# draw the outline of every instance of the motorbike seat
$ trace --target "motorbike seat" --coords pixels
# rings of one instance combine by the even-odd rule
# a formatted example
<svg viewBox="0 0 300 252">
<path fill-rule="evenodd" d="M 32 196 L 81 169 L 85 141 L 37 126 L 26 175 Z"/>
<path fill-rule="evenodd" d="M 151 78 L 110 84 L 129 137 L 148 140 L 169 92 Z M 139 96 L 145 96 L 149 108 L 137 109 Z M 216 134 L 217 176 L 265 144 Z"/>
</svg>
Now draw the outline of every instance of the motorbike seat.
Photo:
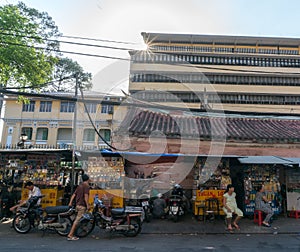
<svg viewBox="0 0 300 252">
<path fill-rule="evenodd" d="M 45 208 L 46 213 L 49 214 L 57 214 L 66 212 L 71 208 L 68 206 L 49 206 Z"/>
<path fill-rule="evenodd" d="M 112 208 L 111 210 L 111 214 L 114 215 L 120 215 L 124 214 L 125 210 L 124 208 Z"/>
</svg>

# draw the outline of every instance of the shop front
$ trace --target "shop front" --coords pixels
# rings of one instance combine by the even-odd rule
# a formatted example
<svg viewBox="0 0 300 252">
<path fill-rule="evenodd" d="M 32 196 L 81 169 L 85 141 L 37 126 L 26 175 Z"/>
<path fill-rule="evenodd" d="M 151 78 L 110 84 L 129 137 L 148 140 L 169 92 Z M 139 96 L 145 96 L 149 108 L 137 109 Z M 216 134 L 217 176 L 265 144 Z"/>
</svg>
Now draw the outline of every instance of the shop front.
<svg viewBox="0 0 300 252">
<path fill-rule="evenodd" d="M 285 188 L 285 179 L 288 165 L 292 165 L 292 162 L 286 159 L 278 157 L 272 156 L 253 156 L 249 157 L 243 157 L 238 159 L 242 166 L 244 171 L 244 188 L 245 192 L 244 205 L 244 215 L 253 215 L 255 207 L 255 196 L 257 192 L 257 187 L 260 185 L 264 185 L 266 196 L 269 201 L 274 212 L 277 215 L 285 212 L 286 210 L 284 199 L 286 197 Z"/>
<path fill-rule="evenodd" d="M 124 163 L 123 158 L 119 154 L 111 152 L 107 153 L 95 152 L 82 152 L 81 154 L 84 170 L 90 176 L 91 182 L 91 188 L 90 190 L 89 201 L 92 206 L 96 194 L 103 202 L 108 208 L 118 208 L 123 207 L 124 203 L 124 197 L 123 193 L 124 187 Z"/>
<path fill-rule="evenodd" d="M 1 180 L 7 184 L 7 186 L 12 186 L 14 191 L 18 196 L 14 197 L 14 205 L 19 200 L 26 200 L 28 197 L 28 190 L 24 188 L 24 184 L 28 181 L 32 181 L 37 186 L 41 189 L 41 191 L 44 196 L 41 202 L 42 207 L 66 204 L 69 197 L 70 191 L 68 188 L 70 187 L 70 179 L 71 167 L 66 167 L 66 161 L 71 158 L 70 151 L 66 150 L 61 151 L 57 150 L 3 150 L 0 152 L 1 162 Z M 80 167 L 76 167 L 76 174 L 81 171 Z"/>
<path fill-rule="evenodd" d="M 234 157 L 197 157 L 197 159 L 194 168 L 194 184 L 197 186 L 193 193 L 193 212 L 195 216 L 201 216 L 206 215 L 212 212 L 218 215 L 225 215 L 222 209 L 223 205 L 223 195 L 228 184 L 231 184 L 232 182 L 230 175 L 230 165 Z"/>
<path fill-rule="evenodd" d="M 292 217 L 300 217 L 300 160 L 299 158 L 295 158 L 293 159 L 289 159 L 294 162 L 294 166 L 289 166 L 286 170 L 285 177 L 285 181 L 286 189 L 285 187 L 286 193 L 286 207 L 288 215 Z"/>
</svg>

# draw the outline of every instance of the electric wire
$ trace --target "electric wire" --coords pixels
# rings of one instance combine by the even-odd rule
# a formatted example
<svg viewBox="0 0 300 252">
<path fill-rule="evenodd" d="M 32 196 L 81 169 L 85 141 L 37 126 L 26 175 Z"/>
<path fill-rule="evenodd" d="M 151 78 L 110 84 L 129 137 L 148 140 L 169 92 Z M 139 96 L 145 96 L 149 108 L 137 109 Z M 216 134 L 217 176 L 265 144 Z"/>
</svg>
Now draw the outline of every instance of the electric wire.
<svg viewBox="0 0 300 252">
<path fill-rule="evenodd" d="M 93 128 L 96 133 L 100 138 L 106 145 L 114 150 L 119 151 L 128 151 L 132 149 L 132 148 L 123 149 L 119 149 L 113 146 L 109 143 L 106 140 L 100 133 L 97 129 L 91 117 L 87 107 L 86 104 L 85 99 L 83 93 L 83 91 L 81 87 L 79 87 L 79 88 L 81 95 L 81 99 L 84 105 L 84 108 L 87 114 L 89 120 Z"/>
<path fill-rule="evenodd" d="M 42 47 L 26 45 L 16 43 L 8 42 L 1 42 L 0 40 L 0 44 L 5 45 L 11 45 L 25 47 L 41 50 L 56 52 L 60 53 L 73 54 L 77 55 L 86 56 L 96 57 L 109 59 L 120 60 L 130 61 L 130 59 L 126 58 L 117 57 L 101 55 L 97 54 L 80 53 L 78 52 L 71 51 L 67 51 L 56 49 L 50 49 Z"/>
<path fill-rule="evenodd" d="M 49 42 L 53 42 L 69 44 L 76 45 L 92 47 L 104 48 L 109 49 L 124 50 L 129 51 L 134 49 L 131 48 L 115 47 L 111 46 L 99 45 L 93 44 L 83 43 L 68 41 L 59 40 L 49 39 L 42 39 L 43 40 Z M 25 35 L 14 34 L 10 33 L 6 33 L 0 32 L 0 35 L 8 36 L 12 36 L 24 38 L 36 39 L 40 39 L 42 38 L 38 37 Z"/>
<path fill-rule="evenodd" d="M 290 73 L 275 71 L 268 71 L 244 69 L 237 69 L 222 67 L 207 66 L 193 64 L 185 63 L 154 62 L 153 64 L 164 65 L 168 65 L 193 68 L 200 69 L 218 70 L 235 72 L 248 73 L 254 73 L 271 74 L 288 76 L 293 75 L 299 75 L 299 72 L 288 72 Z M 26 45 L 15 43 L 2 41 L 0 44 L 6 44 L 18 46 L 34 48 L 35 49 L 39 49 L 56 52 L 79 55 L 84 56 L 97 57 L 110 59 L 123 60 L 134 62 L 136 61 L 132 59 L 110 56 L 77 52 L 73 51 L 65 51 L 57 49 L 52 49 L 35 46 Z M 93 44 L 81 43 L 67 41 L 63 41 L 48 39 L 42 39 L 46 41 L 59 42 L 78 45 L 85 46 L 98 47 L 102 47 L 108 49 L 112 49 L 128 51 L 134 51 L 134 49 L 128 48 L 115 47 L 98 45 Z M 18 35 L 0 32 L 0 34 L 14 36 L 18 36 L 30 38 L 36 38 L 38 37 L 23 35 Z M 152 54 L 165 54 L 163 53 L 158 53 L 156 52 Z M 149 51 L 147 52 L 151 54 L 153 52 Z M 73 37 L 71 36 L 65 36 L 68 37 Z M 122 43 L 127 43 L 125 42 L 119 42 Z M 79 36 L 75 38 L 80 38 Z M 118 42 L 117 40 L 113 42 Z M 143 63 L 142 61 L 138 63 Z"/>
</svg>

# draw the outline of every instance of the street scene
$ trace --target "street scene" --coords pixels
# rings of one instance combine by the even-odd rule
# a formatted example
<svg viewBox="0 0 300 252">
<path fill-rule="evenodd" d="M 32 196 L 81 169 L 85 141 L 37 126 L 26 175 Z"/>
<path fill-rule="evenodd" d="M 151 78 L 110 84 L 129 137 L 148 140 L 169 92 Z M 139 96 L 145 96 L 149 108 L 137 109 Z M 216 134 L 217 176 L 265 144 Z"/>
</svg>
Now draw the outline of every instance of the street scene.
<svg viewBox="0 0 300 252">
<path fill-rule="evenodd" d="M 156 251 L 300 251 L 300 75 L 300 35 L 293 19 L 298 16 L 299 2 L 292 0 L 293 11 L 277 0 L 271 5 L 254 0 L 250 3 L 234 0 L 195 1 L 167 0 L 163 1 L 121 0 L 62 1 L 6 0 L 0 3 L 0 245 L 1 251 Z"/>
</svg>

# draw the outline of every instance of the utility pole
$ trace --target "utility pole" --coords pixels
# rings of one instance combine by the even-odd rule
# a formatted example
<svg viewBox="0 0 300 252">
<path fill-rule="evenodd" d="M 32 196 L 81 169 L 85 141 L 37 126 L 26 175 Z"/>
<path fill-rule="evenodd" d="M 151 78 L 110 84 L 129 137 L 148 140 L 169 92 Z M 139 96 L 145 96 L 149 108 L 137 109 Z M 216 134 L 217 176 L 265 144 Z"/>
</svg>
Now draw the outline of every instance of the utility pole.
<svg viewBox="0 0 300 252">
<path fill-rule="evenodd" d="M 73 121 L 72 138 L 73 142 L 72 155 L 72 161 L 71 180 L 71 193 L 72 195 L 74 191 L 75 175 L 75 169 L 76 153 L 75 155 L 76 149 L 76 139 L 77 129 L 77 107 L 78 89 L 79 82 L 78 77 L 78 73 L 76 73 L 75 78 L 75 99 L 74 110 Z"/>
</svg>

